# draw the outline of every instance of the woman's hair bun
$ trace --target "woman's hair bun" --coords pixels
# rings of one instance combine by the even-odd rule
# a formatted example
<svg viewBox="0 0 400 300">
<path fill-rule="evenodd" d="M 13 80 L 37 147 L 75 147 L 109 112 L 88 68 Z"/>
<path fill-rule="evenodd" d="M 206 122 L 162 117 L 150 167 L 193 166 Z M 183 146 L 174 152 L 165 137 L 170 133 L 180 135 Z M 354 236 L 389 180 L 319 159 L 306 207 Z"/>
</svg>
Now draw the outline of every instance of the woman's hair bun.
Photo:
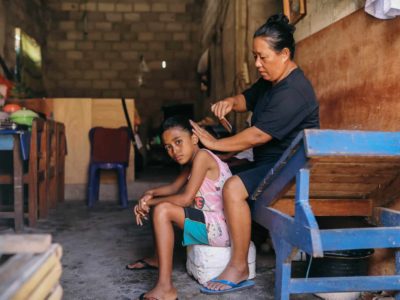
<svg viewBox="0 0 400 300">
<path fill-rule="evenodd" d="M 271 15 L 273 16 L 269 17 L 265 24 L 265 25 L 269 26 L 274 25 L 279 25 L 284 27 L 292 34 L 294 33 L 295 29 L 295 28 L 293 25 L 289 24 L 289 20 L 287 16 L 282 13 L 278 13 L 280 14 Z"/>
</svg>

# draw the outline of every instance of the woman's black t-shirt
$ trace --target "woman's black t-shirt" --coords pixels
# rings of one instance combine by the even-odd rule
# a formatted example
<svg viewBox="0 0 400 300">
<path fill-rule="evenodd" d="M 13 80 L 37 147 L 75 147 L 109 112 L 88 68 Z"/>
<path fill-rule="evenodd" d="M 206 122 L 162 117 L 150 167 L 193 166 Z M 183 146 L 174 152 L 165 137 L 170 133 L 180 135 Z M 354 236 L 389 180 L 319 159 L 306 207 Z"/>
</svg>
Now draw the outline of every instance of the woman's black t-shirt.
<svg viewBox="0 0 400 300">
<path fill-rule="evenodd" d="M 261 78 L 252 86 L 242 93 L 246 100 L 247 111 L 248 110 L 253 112 L 252 121 L 252 125 L 273 137 L 272 140 L 260 146 L 254 147 L 254 159 L 257 164 L 276 162 L 300 131 L 307 128 L 319 128 L 319 106 L 312 85 L 305 76 L 302 70 L 296 68 L 284 79 L 274 85 L 267 81 Z"/>
</svg>

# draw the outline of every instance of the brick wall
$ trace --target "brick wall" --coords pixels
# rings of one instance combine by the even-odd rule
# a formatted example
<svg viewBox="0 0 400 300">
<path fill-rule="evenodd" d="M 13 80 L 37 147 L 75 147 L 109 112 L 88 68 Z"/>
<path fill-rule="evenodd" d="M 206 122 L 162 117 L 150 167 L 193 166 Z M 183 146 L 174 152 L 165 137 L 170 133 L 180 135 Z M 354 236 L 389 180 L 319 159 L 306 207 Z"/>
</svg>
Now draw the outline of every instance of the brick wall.
<svg viewBox="0 0 400 300">
<path fill-rule="evenodd" d="M 66 97 L 133 97 L 144 120 L 149 127 L 157 127 L 162 118 L 161 105 L 181 103 L 194 103 L 197 107 L 199 99 L 199 85 L 196 73 L 196 66 L 200 54 L 198 29 L 201 12 L 201 1 L 189 0 L 166 0 L 146 1 L 124 0 L 118 1 L 100 0 L 96 1 L 50 0 L 49 5 L 52 21 L 49 32 L 46 63 L 48 76 L 47 85 L 49 96 Z M 140 55 L 143 55 L 151 72 L 144 73 L 144 85 L 139 88 L 138 83 Z M 161 63 L 164 59 L 167 63 L 167 69 L 161 69 Z"/>
</svg>

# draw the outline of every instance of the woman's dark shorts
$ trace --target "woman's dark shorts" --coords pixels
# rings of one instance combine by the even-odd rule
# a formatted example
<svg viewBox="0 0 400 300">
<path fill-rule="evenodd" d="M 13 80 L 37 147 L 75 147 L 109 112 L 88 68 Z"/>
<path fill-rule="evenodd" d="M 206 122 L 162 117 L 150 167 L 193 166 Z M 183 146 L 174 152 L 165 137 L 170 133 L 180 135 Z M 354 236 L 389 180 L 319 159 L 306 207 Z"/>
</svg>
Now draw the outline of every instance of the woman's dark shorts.
<svg viewBox="0 0 400 300">
<path fill-rule="evenodd" d="M 260 183 L 264 178 L 269 171 L 274 165 L 276 163 L 264 163 L 253 168 L 236 174 L 241 180 L 243 183 L 248 193 L 249 197 L 254 193 Z"/>
</svg>

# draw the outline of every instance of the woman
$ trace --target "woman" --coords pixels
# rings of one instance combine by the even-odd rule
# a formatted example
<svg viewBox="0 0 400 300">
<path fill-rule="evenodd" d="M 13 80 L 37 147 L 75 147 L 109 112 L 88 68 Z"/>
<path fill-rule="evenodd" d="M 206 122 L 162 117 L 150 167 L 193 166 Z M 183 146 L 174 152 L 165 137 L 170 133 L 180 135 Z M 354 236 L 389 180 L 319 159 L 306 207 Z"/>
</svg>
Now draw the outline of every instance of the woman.
<svg viewBox="0 0 400 300">
<path fill-rule="evenodd" d="M 251 215 L 246 199 L 254 192 L 258 185 L 299 132 L 306 128 L 319 128 L 319 109 L 313 88 L 308 80 L 293 60 L 295 49 L 295 42 L 293 37 L 294 27 L 288 23 L 288 19 L 283 14 L 273 16 L 255 32 L 253 40 L 253 51 L 256 67 L 261 77 L 255 84 L 241 94 L 221 100 L 212 106 L 211 110 L 220 119 L 232 111 L 240 112 L 253 111 L 252 126 L 230 137 L 217 140 L 193 122 L 191 122 L 194 132 L 205 146 L 211 150 L 226 151 L 240 151 L 252 147 L 254 152 L 255 167 L 230 178 L 225 184 L 223 189 L 225 213 L 229 228 L 233 253 L 229 263 L 223 272 L 215 279 L 207 283 L 206 287 L 201 290 L 206 293 L 224 293 L 240 289 L 248 276 L 247 257 L 250 239 Z"/>
</svg>

